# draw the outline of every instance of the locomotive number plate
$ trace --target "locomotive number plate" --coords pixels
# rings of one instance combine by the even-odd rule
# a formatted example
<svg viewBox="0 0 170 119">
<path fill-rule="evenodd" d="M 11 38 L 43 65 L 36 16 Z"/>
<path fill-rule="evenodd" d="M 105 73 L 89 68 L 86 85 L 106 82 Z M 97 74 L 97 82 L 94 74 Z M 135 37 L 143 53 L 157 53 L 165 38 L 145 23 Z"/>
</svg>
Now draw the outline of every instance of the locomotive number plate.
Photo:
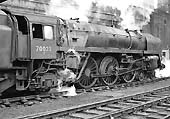
<svg viewBox="0 0 170 119">
<path fill-rule="evenodd" d="M 45 52 L 51 52 L 52 50 L 51 46 L 36 46 L 36 52 L 43 52 L 45 55 Z"/>
</svg>

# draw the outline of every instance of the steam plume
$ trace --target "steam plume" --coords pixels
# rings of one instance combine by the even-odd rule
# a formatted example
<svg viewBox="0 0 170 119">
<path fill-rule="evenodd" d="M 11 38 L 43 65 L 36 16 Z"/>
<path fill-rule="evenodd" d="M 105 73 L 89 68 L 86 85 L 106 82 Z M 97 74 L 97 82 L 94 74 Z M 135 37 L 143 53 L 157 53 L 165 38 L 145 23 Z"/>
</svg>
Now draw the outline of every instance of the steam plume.
<svg viewBox="0 0 170 119">
<path fill-rule="evenodd" d="M 87 17 L 90 9 L 93 3 L 96 3 L 98 8 L 99 8 L 103 7 L 104 9 L 107 7 L 112 7 L 114 10 L 115 8 L 121 11 L 121 17 L 123 20 L 121 24 L 123 27 L 124 28 L 137 29 L 141 29 L 142 26 L 146 24 L 150 19 L 150 15 L 154 10 L 156 8 L 157 0 L 52 0 L 50 1 L 49 10 L 48 8 L 46 14 L 51 15 L 55 15 L 60 17 L 64 19 L 77 18 L 77 17 L 80 18 L 80 21 L 88 21 L 88 19 Z M 98 17 L 101 15 L 99 14 L 96 16 Z"/>
<path fill-rule="evenodd" d="M 165 66 L 166 67 L 162 70 L 157 69 L 155 72 L 156 72 L 156 77 L 160 78 L 163 77 L 170 77 L 170 70 L 169 72 L 170 66 L 170 60 L 169 60 L 165 58 L 162 60 L 162 62 Z"/>
</svg>

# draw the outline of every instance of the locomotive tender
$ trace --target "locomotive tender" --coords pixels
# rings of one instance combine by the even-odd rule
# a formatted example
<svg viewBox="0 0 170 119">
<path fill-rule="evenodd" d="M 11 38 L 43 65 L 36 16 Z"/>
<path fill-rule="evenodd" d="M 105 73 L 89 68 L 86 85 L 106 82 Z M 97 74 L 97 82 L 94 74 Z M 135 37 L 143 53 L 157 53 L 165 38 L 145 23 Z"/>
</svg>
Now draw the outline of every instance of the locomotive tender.
<svg viewBox="0 0 170 119">
<path fill-rule="evenodd" d="M 160 39 L 146 33 L 138 33 L 137 31 L 123 30 L 111 27 L 77 21 L 75 20 L 64 20 L 57 17 L 45 16 L 46 15 L 33 14 L 18 12 L 14 12 L 3 9 L 0 12 L 0 94 L 12 87 L 19 91 L 26 90 L 34 90 L 32 91 L 41 90 L 49 90 L 50 88 L 58 86 L 58 81 L 60 77 L 58 73 L 61 70 L 67 68 L 73 71 L 77 75 L 76 81 L 82 88 L 90 88 L 100 81 L 106 85 L 112 85 L 121 80 L 122 80 L 128 83 L 134 80 L 138 80 L 142 81 L 145 77 L 153 78 L 154 74 L 154 70 L 157 68 L 161 68 L 160 55 Z M 70 48 L 75 50 L 69 50 Z"/>
</svg>

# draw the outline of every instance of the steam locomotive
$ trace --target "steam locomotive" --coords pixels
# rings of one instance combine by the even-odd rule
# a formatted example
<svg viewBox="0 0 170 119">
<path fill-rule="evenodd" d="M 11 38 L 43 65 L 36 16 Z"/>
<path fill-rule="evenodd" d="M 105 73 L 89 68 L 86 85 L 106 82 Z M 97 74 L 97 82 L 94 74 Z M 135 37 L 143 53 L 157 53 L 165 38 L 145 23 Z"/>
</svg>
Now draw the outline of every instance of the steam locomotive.
<svg viewBox="0 0 170 119">
<path fill-rule="evenodd" d="M 0 95 L 12 87 L 19 91 L 27 90 L 34 91 L 46 91 L 54 87 L 58 86 L 58 82 L 60 79 L 59 71 L 63 70 L 67 68 L 76 74 L 76 78 L 74 83 L 78 84 L 84 88 L 89 88 L 95 85 L 99 82 L 101 82 L 105 85 L 113 85 L 121 80 L 128 83 L 137 80 L 141 81 L 145 79 L 154 77 L 154 70 L 161 67 L 160 54 L 161 50 L 160 46 L 161 40 L 147 33 L 140 33 L 136 31 L 126 30 L 122 30 L 112 27 L 105 26 L 89 23 L 82 22 L 75 20 L 64 20 L 60 18 L 50 16 L 10 11 L 6 9 L 1 9 L 0 12 Z M 68 83 L 66 79 L 64 83 Z"/>
</svg>

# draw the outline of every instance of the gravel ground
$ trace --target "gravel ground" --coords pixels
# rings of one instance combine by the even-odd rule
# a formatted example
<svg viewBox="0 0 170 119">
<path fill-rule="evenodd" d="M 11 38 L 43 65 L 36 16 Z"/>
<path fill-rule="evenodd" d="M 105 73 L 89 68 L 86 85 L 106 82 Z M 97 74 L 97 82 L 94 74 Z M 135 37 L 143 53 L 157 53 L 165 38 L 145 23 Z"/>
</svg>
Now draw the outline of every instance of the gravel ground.
<svg viewBox="0 0 170 119">
<path fill-rule="evenodd" d="M 69 97 L 65 98 L 64 97 L 55 99 L 53 100 L 47 100 L 47 99 L 41 103 L 37 103 L 31 106 L 26 106 L 20 105 L 16 107 L 8 108 L 0 108 L 0 119 L 12 119 L 18 116 L 22 116 L 30 114 L 38 113 L 46 111 L 61 109 L 66 108 L 73 106 L 84 104 L 91 103 L 98 101 L 99 101 L 110 98 L 116 98 L 133 94 L 138 93 L 145 91 L 147 91 L 165 86 L 169 86 L 170 84 L 170 80 L 166 80 L 168 81 L 157 82 L 152 84 L 148 84 L 143 86 L 137 87 L 131 87 L 121 90 L 112 90 L 96 92 L 88 93 L 81 94 L 73 97 Z"/>
</svg>

